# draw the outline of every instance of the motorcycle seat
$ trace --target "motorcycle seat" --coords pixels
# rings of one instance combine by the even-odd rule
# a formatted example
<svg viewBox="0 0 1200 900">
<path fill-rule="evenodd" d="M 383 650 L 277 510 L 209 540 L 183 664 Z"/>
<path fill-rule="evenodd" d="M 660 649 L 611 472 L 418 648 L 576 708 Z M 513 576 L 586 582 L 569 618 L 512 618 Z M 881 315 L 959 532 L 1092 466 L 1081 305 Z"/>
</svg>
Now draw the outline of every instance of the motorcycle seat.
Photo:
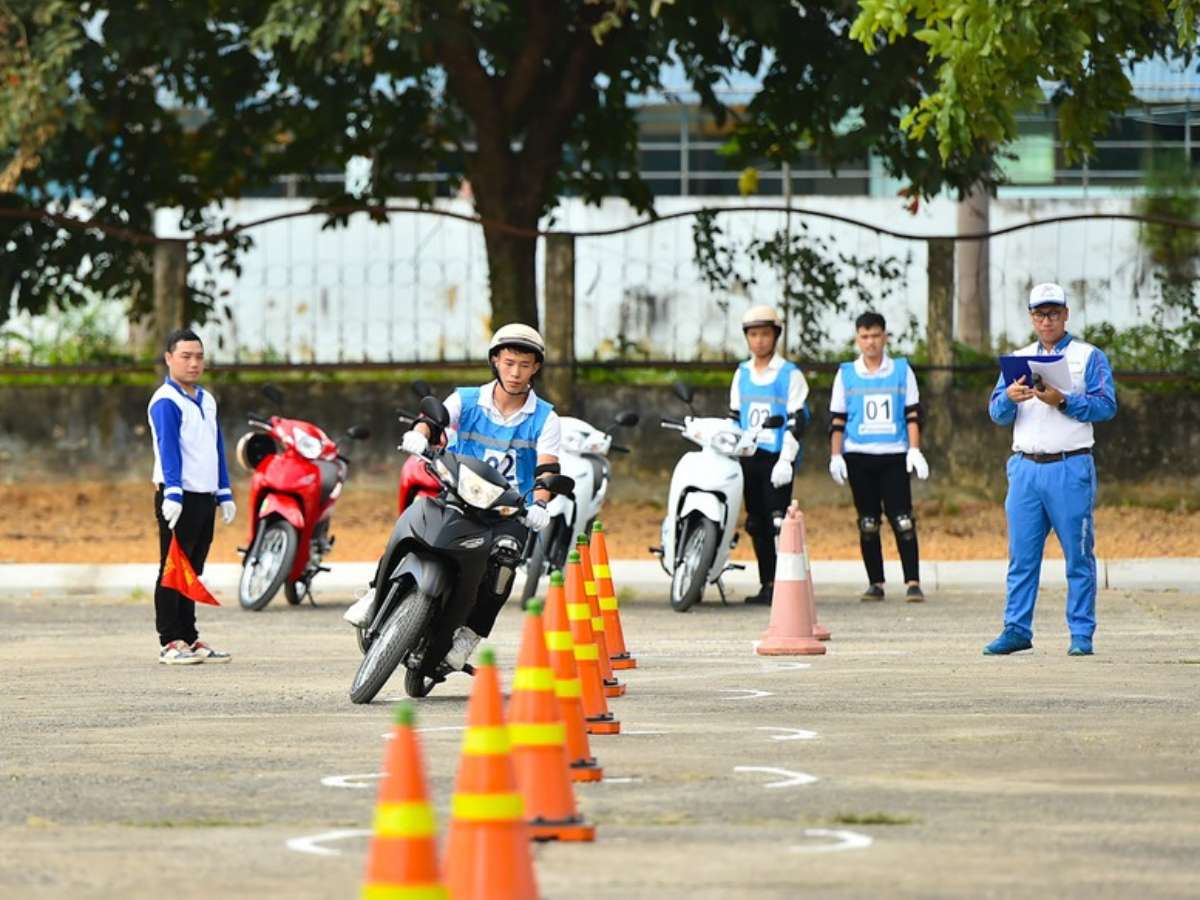
<svg viewBox="0 0 1200 900">
<path fill-rule="evenodd" d="M 340 461 L 315 460 L 315 464 L 320 474 L 320 502 L 324 503 L 328 500 L 338 483 L 344 480 L 345 474 L 345 464 Z"/>
</svg>

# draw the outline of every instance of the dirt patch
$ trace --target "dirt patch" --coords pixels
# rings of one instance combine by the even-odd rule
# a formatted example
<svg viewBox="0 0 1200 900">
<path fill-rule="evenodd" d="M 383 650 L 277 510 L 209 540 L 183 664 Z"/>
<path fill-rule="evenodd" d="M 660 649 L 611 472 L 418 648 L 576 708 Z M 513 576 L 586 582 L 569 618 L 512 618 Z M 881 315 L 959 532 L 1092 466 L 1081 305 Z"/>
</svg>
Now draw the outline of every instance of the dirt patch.
<svg viewBox="0 0 1200 900">
<path fill-rule="evenodd" d="M 152 488 L 143 482 L 103 482 L 83 481 L 0 486 L 0 508 L 5 513 L 0 528 L 0 563 L 134 563 L 157 561 Z M 1200 514 L 1125 506 L 1098 508 L 1096 515 L 1097 555 L 1103 557 L 1195 556 L 1200 545 Z M 928 501 L 916 504 L 923 558 L 944 560 L 1004 558 L 1007 554 L 1004 511 L 1000 504 Z M 381 552 L 395 517 L 395 496 L 392 488 L 351 483 L 337 505 L 334 519 L 335 561 L 372 560 Z M 662 510 L 654 504 L 625 502 L 608 505 L 604 517 L 613 558 L 648 558 L 647 547 L 658 544 Z M 820 505 L 806 509 L 810 554 L 816 559 L 849 559 L 858 557 L 858 540 L 853 509 L 847 505 Z M 238 562 L 237 547 L 247 542 L 244 488 L 238 488 L 239 518 L 230 529 L 217 525 L 211 561 Z M 745 535 L 733 556 L 744 561 L 754 557 Z M 1056 541 L 1049 540 L 1047 556 L 1062 557 Z M 885 537 L 885 555 L 895 556 L 891 539 Z"/>
</svg>

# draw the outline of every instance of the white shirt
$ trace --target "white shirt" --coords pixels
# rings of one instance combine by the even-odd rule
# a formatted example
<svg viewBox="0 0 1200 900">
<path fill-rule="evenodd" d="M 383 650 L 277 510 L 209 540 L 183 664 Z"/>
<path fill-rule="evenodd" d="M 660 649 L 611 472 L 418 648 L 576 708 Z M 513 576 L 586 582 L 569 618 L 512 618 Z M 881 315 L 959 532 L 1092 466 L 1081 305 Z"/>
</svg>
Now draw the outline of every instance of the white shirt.
<svg viewBox="0 0 1200 900">
<path fill-rule="evenodd" d="M 506 416 L 495 406 L 494 393 L 498 383 L 494 380 L 480 388 L 478 404 L 492 422 L 496 424 L 511 427 L 518 425 L 526 419 L 535 414 L 537 406 L 537 397 L 532 389 L 528 392 L 524 405 L 511 415 Z M 561 437 L 561 423 L 557 412 L 551 410 L 537 439 L 537 455 L 558 457 L 560 453 Z M 460 395 L 455 391 L 445 400 L 444 406 L 450 416 L 450 423 L 447 430 L 447 442 L 454 443 L 462 408 Z"/>
<path fill-rule="evenodd" d="M 883 443 L 857 443 L 846 434 L 843 447 L 844 452 L 850 452 L 881 455 L 887 454 L 906 453 L 908 446 L 905 440 Z M 888 377 L 895 371 L 895 361 L 884 351 L 880 367 L 874 371 L 870 371 L 861 355 L 854 361 L 855 373 L 864 379 Z M 831 414 L 844 415 L 848 412 L 844 385 L 839 367 L 833 386 L 829 408 Z M 912 368 L 909 364 L 907 375 L 905 406 L 911 406 L 919 402 L 919 388 Z"/>
<path fill-rule="evenodd" d="M 1091 421 L 1080 421 L 1043 402 L 1033 399 L 1016 406 L 1012 448 L 1014 452 L 1037 453 L 1056 453 L 1094 447 L 1093 425 Z M 1086 373 L 1091 357 L 1098 352 L 1094 346 L 1074 337 L 1061 352 L 1068 364 L 1072 381 L 1071 395 L 1087 395 Z M 1014 352 L 1014 356 L 1037 356 L 1049 353 L 1036 342 Z"/>
<path fill-rule="evenodd" d="M 804 408 L 810 388 L 798 365 L 793 371 L 789 380 L 786 407 L 789 414 Z M 751 381 L 758 385 L 768 385 L 774 382 L 785 361 L 781 354 L 775 353 L 764 370 L 759 371 L 752 356 L 748 361 Z M 796 457 L 799 450 L 799 444 L 790 429 L 785 429 L 780 457 L 791 463 Z M 735 372 L 730 391 L 730 411 L 739 412 L 741 407 L 739 386 L 740 368 Z"/>
</svg>

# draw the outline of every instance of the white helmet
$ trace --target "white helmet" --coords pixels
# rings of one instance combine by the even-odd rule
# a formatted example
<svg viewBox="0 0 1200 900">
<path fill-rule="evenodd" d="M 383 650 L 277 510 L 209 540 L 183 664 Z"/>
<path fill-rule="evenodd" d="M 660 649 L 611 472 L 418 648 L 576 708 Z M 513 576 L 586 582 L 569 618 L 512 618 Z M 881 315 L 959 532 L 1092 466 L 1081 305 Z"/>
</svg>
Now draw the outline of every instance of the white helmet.
<svg viewBox="0 0 1200 900">
<path fill-rule="evenodd" d="M 493 357 L 502 349 L 507 348 L 523 352 L 529 352 L 535 354 L 539 363 L 544 362 L 545 348 L 544 341 L 537 330 L 524 324 L 514 323 L 502 327 L 495 332 L 490 343 L 488 353 L 489 359 Z"/>
<path fill-rule="evenodd" d="M 775 328 L 777 335 L 783 332 L 783 323 L 777 311 L 769 305 L 757 305 L 750 308 L 742 317 L 742 327 L 743 333 L 752 327 L 771 326 Z"/>
</svg>

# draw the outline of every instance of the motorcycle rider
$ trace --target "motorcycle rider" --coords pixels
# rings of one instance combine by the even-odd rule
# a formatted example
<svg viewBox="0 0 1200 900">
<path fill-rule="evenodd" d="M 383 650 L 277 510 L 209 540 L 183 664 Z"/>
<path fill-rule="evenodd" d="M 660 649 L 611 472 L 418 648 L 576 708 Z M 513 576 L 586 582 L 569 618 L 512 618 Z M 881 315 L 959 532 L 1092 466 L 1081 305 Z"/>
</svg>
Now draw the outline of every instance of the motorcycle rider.
<svg viewBox="0 0 1200 900">
<path fill-rule="evenodd" d="M 525 496 L 528 505 L 523 521 L 507 519 L 493 528 L 494 547 L 505 537 L 524 548 L 530 530 L 540 533 L 550 521 L 546 506 L 550 496 L 545 490 L 534 490 L 534 481 L 543 474 L 559 472 L 560 420 L 552 405 L 535 394 L 532 383 L 544 363 L 545 344 L 538 330 L 515 322 L 495 331 L 488 349 L 493 380 L 479 387 L 458 387 L 443 404 L 449 416 L 448 434 L 453 452 L 482 459 L 494 467 Z M 486 578 L 465 624 L 458 628 L 444 662 L 453 669 L 461 670 L 480 640 L 488 635 L 512 588 L 511 576 L 499 592 L 494 581 Z M 403 435 L 401 450 L 418 455 L 426 451 L 432 434 L 428 426 L 420 422 Z M 374 597 L 373 590 L 350 607 L 344 618 L 360 628 L 366 625 Z"/>
<path fill-rule="evenodd" d="M 757 305 L 747 311 L 741 321 L 751 358 L 739 364 L 730 388 L 730 416 L 737 419 L 744 431 L 773 415 L 784 416 L 785 428 L 762 431 L 759 437 L 755 455 L 742 458 L 746 530 L 751 536 L 758 564 L 760 588 L 757 594 L 745 598 L 745 603 L 769 605 L 772 601 L 776 562 L 774 518 L 783 516 L 791 500 L 792 485 L 802 453 L 803 434 L 809 418 L 806 402 L 809 389 L 801 369 L 778 354 L 777 347 L 784 325 L 777 311 L 769 305 Z"/>
</svg>

